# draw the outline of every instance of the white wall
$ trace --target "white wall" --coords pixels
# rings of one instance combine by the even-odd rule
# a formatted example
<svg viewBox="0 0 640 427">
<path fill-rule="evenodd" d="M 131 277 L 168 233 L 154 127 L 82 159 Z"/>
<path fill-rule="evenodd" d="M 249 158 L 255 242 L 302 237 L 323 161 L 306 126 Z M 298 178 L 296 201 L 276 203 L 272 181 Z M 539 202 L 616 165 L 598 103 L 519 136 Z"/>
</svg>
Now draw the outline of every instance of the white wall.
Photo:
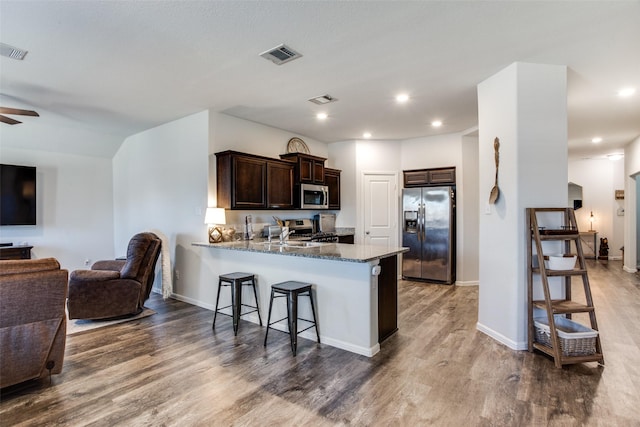
<svg viewBox="0 0 640 427">
<path fill-rule="evenodd" d="M 428 137 L 415 138 L 403 141 L 401 147 L 401 170 L 405 170 L 444 167 L 456 167 L 456 285 L 478 285 L 478 208 L 477 204 L 478 196 L 478 157 L 478 140 L 476 136 L 466 140 L 460 133 L 454 133 Z"/>
<path fill-rule="evenodd" d="M 485 212 L 480 215 L 480 284 L 478 324 L 479 329 L 514 349 L 523 349 L 527 347 L 526 291 L 527 285 L 525 207 L 564 207 L 567 203 L 567 125 L 566 98 L 566 67 L 561 66 L 515 63 L 478 85 L 479 119 L 479 170 L 480 212 Z M 500 140 L 500 171 L 499 175 L 500 197 L 486 214 L 485 209 L 495 176 L 494 140 L 498 136 Z"/>
<path fill-rule="evenodd" d="M 639 229 L 637 227 L 638 206 L 637 189 L 640 176 L 640 136 L 625 147 L 624 169 L 625 205 L 624 227 L 625 231 L 624 242 L 625 251 L 624 256 L 624 269 L 628 272 L 636 272 L 640 264 L 638 256 L 637 246 Z"/>
<path fill-rule="evenodd" d="M 364 218 L 361 207 L 364 205 L 364 195 L 362 191 L 363 181 L 363 174 L 369 172 L 383 172 L 396 173 L 398 177 L 398 219 L 401 206 L 401 182 L 402 182 L 400 161 L 401 153 L 401 145 L 398 141 L 370 140 L 357 140 L 355 147 L 355 158 L 356 162 L 354 166 L 356 182 L 356 198 L 348 203 L 356 203 L 356 229 L 355 242 L 359 244 L 363 244 L 365 240 L 363 232 L 364 230 Z M 401 242 L 400 228 L 398 223 L 398 238 L 397 242 Z"/>
<path fill-rule="evenodd" d="M 209 206 L 216 206 L 216 160 L 215 153 L 227 150 L 231 150 L 278 159 L 280 155 L 287 153 L 287 142 L 294 137 L 300 137 L 308 147 L 311 155 L 328 158 L 328 145 L 308 137 L 294 134 L 289 131 L 267 126 L 216 112 L 209 112 L 209 126 L 210 130 L 209 141 Z M 256 231 L 260 231 L 264 223 L 274 224 L 273 214 L 285 219 L 294 218 L 308 218 L 313 215 L 306 211 L 299 211 L 265 210 L 263 211 L 227 211 L 227 225 L 242 226 L 246 215 L 251 214 Z M 336 167 L 330 159 L 324 164 L 328 167 Z"/>
<path fill-rule="evenodd" d="M 462 165 L 461 169 L 462 179 L 462 185 L 458 187 L 457 208 L 460 216 L 457 240 L 458 250 L 457 278 L 456 283 L 462 285 L 477 285 L 479 281 L 479 215 L 480 197 L 478 180 L 479 176 L 479 142 L 477 136 L 464 136 L 462 140 Z"/>
<path fill-rule="evenodd" d="M 341 209 L 337 216 L 336 225 L 339 227 L 350 227 L 355 228 L 358 214 L 356 205 L 358 184 L 358 175 L 355 167 L 356 163 L 356 150 L 357 142 L 353 140 L 329 144 L 329 157 L 332 163 L 332 167 L 341 170 Z"/>
<path fill-rule="evenodd" d="M 617 216 L 617 209 L 623 207 L 623 202 L 615 200 L 614 193 L 616 189 L 620 190 L 624 188 L 623 160 L 612 161 L 602 158 L 585 159 L 581 158 L 570 158 L 568 164 L 568 171 L 569 181 L 582 186 L 582 193 L 583 207 L 575 212 L 580 231 L 587 231 L 590 227 L 589 217 L 592 211 L 595 218 L 592 228 L 598 232 L 596 255 L 600 246 L 600 238 L 607 237 L 609 248 L 609 259 L 621 259 L 622 254 L 620 250 L 624 243 L 624 216 Z"/>
<path fill-rule="evenodd" d="M 0 226 L 0 241 L 18 244 L 25 242 L 33 246 L 32 258 L 56 257 L 64 269 L 72 270 L 86 268 L 85 261 L 93 262 L 102 259 L 112 259 L 114 255 L 113 238 L 113 201 L 111 159 L 105 158 L 2 147 L 0 161 L 3 163 L 33 166 L 37 167 L 37 226 Z"/>
<path fill-rule="evenodd" d="M 174 278 L 174 292 L 186 300 L 197 301 L 207 297 L 207 289 L 199 276 L 200 264 L 191 243 L 204 240 L 207 234 L 204 222 L 204 213 L 207 203 L 208 151 L 208 110 L 153 128 L 130 137 L 125 140 L 113 159 L 114 193 L 114 218 L 116 255 L 124 255 L 129 239 L 136 233 L 148 230 L 159 231 L 170 240 L 172 262 L 180 278 Z M 161 284 L 158 276 L 154 285 L 157 289 Z M 211 283 L 213 278 L 207 278 Z"/>
</svg>

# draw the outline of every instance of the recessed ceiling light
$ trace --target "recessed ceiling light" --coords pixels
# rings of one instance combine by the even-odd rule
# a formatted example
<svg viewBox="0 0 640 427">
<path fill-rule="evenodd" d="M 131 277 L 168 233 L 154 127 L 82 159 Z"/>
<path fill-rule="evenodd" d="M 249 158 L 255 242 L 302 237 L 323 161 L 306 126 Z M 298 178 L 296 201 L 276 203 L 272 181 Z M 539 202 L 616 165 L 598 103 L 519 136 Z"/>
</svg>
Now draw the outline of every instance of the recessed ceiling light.
<svg viewBox="0 0 640 427">
<path fill-rule="evenodd" d="M 364 132 L 362 136 L 364 137 L 362 138 L 368 139 L 372 137 L 372 134 L 369 132 Z"/>
<path fill-rule="evenodd" d="M 619 90 L 618 92 L 618 96 L 623 97 L 629 97 L 635 94 L 636 90 L 635 88 L 629 87 L 628 88 L 624 88 Z"/>
<path fill-rule="evenodd" d="M 328 115 L 327 113 L 321 112 L 322 113 L 318 113 L 316 116 L 318 120 L 323 120 L 327 119 Z"/>
<path fill-rule="evenodd" d="M 396 101 L 399 103 L 404 103 L 408 101 L 409 99 L 409 95 L 407 94 L 398 94 L 396 97 Z"/>
<path fill-rule="evenodd" d="M 438 127 L 442 126 L 443 122 L 439 120 L 435 120 L 431 122 L 432 127 Z"/>
<path fill-rule="evenodd" d="M 595 137 L 591 139 L 592 143 L 598 143 L 602 142 L 603 139 L 600 137 Z"/>
</svg>

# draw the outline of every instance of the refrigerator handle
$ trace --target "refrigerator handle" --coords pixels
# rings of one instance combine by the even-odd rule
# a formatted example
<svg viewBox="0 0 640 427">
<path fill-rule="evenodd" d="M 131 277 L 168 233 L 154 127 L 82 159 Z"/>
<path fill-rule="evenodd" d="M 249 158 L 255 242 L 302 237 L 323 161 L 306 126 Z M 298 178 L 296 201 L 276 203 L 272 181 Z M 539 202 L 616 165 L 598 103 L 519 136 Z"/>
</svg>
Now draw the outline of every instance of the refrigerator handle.
<svg viewBox="0 0 640 427">
<path fill-rule="evenodd" d="M 419 220 L 420 226 L 420 235 L 419 239 L 420 241 L 424 241 L 426 240 L 425 229 L 425 204 L 421 203 L 420 206 L 419 214 L 420 222 Z"/>
</svg>

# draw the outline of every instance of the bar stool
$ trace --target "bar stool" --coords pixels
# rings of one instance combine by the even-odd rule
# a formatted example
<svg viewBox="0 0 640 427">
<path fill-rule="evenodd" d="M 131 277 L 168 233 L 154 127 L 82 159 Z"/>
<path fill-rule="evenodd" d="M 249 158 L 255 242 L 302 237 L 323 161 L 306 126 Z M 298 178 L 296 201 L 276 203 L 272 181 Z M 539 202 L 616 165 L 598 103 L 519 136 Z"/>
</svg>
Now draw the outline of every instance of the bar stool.
<svg viewBox="0 0 640 427">
<path fill-rule="evenodd" d="M 219 276 L 218 292 L 216 300 L 216 306 L 214 314 L 212 329 L 215 328 L 216 317 L 218 313 L 233 317 L 233 323 L 234 335 L 237 335 L 239 320 L 240 316 L 252 313 L 257 311 L 260 325 L 262 327 L 262 322 L 258 305 L 258 299 L 256 289 L 255 276 L 251 273 L 235 272 Z M 247 305 L 242 303 L 242 286 L 252 286 L 256 304 L 256 306 Z M 231 305 L 218 308 L 221 289 L 227 286 L 231 286 Z M 220 311 L 232 306 L 232 315 Z M 254 309 L 243 313 L 241 311 L 243 306 Z"/>
<path fill-rule="evenodd" d="M 297 348 L 297 335 L 315 326 L 317 341 L 320 344 L 320 339 L 316 319 L 312 293 L 312 288 L 311 284 L 294 281 L 287 281 L 272 285 L 270 302 L 268 315 L 267 328 L 265 335 L 264 346 L 267 346 L 267 339 L 270 326 L 283 320 L 288 318 L 288 325 L 292 351 L 295 357 Z M 274 298 L 287 297 L 287 317 L 278 320 L 273 322 L 270 321 Z M 313 316 L 313 320 L 298 318 L 298 296 L 308 296 L 310 299 L 311 308 Z M 299 332 L 297 328 L 297 320 L 301 320 L 312 324 Z"/>
</svg>

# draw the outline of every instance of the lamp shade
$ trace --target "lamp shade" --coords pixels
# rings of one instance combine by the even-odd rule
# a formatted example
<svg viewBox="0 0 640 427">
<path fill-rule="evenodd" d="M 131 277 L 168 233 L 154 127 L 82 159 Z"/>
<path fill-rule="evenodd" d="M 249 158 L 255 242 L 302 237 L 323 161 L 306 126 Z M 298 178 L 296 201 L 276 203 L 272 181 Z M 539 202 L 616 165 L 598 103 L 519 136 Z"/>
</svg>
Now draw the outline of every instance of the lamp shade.
<svg viewBox="0 0 640 427">
<path fill-rule="evenodd" d="M 224 208 L 208 207 L 206 211 L 204 223 L 207 224 L 216 224 L 218 225 L 226 223 L 225 210 Z"/>
</svg>

